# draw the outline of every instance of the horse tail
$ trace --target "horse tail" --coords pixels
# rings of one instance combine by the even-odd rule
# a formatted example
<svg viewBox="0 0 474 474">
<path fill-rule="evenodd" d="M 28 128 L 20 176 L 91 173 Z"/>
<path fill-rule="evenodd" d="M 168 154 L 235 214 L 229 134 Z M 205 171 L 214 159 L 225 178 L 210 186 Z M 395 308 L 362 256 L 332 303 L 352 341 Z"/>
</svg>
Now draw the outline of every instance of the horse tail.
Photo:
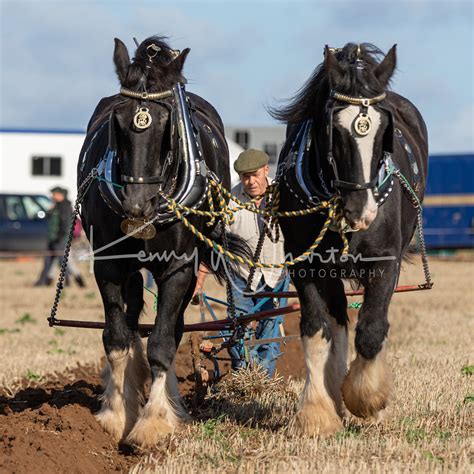
<svg viewBox="0 0 474 474">
<path fill-rule="evenodd" d="M 218 282 L 223 285 L 226 281 L 226 275 L 233 280 L 233 275 L 238 275 L 240 272 L 237 260 L 226 257 L 213 248 L 206 247 L 202 254 L 201 261 L 208 271 L 212 273 Z M 226 245 L 229 252 L 236 256 L 252 260 L 252 253 L 251 249 L 244 239 L 233 233 L 226 232 L 225 237 L 227 240 Z M 220 225 L 213 232 L 210 237 L 216 244 L 225 248 L 224 236 L 220 230 Z"/>
<path fill-rule="evenodd" d="M 416 262 L 416 258 L 419 253 L 416 244 L 412 243 L 410 243 L 407 247 L 402 254 L 402 264 L 415 264 Z"/>
</svg>

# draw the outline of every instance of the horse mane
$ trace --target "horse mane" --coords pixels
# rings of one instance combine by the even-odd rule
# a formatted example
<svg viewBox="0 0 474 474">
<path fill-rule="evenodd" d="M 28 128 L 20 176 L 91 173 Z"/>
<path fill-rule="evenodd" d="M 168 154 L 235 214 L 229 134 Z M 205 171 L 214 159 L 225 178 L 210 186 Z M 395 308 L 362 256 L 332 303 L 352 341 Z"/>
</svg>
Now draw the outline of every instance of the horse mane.
<svg viewBox="0 0 474 474">
<path fill-rule="evenodd" d="M 284 101 L 287 104 L 280 107 L 270 107 L 269 112 L 272 117 L 279 121 L 287 123 L 300 123 L 316 116 L 323 111 L 331 89 L 340 93 L 357 97 L 359 94 L 365 97 L 376 96 L 385 90 L 374 75 L 373 71 L 380 63 L 385 55 L 381 50 L 372 44 L 368 43 L 357 44 L 348 42 L 342 49 L 335 50 L 333 54 L 343 72 L 336 83 L 333 82 L 324 62 L 318 65 L 308 80 L 294 96 Z M 356 69 L 357 59 L 362 61 L 364 69 L 360 70 Z M 358 56 L 358 48 L 360 48 L 360 52 Z"/>
<path fill-rule="evenodd" d="M 159 92 L 170 88 L 177 82 L 186 83 L 186 79 L 182 74 L 180 69 L 172 67 L 173 62 L 177 57 L 179 52 L 173 50 L 169 45 L 166 36 L 162 36 L 154 35 L 144 40 L 138 47 L 130 65 L 126 79 L 122 85 L 127 88 L 134 89 L 143 76 L 145 71 L 147 75 L 146 89 L 150 92 Z M 147 47 L 153 44 L 161 49 L 150 61 Z"/>
</svg>

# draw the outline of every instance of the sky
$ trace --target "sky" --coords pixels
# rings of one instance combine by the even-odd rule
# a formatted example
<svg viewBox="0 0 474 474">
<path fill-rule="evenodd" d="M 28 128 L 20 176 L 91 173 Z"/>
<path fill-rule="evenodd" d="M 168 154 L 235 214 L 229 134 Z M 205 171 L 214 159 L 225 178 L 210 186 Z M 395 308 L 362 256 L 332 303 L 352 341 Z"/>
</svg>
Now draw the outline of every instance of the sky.
<svg viewBox="0 0 474 474">
<path fill-rule="evenodd" d="M 473 1 L 408 0 L 258 1 L 111 1 L 10 1 L 0 0 L 0 128 L 84 129 L 98 101 L 118 92 L 119 86 L 112 60 L 115 37 L 123 39 L 132 57 L 135 49 L 133 36 L 140 41 L 153 34 L 168 35 L 171 46 L 176 49 L 191 48 L 183 71 L 188 81 L 187 89 L 202 96 L 216 107 L 227 126 L 270 125 L 275 124 L 266 109 L 293 95 L 304 83 L 323 58 L 324 45 L 340 47 L 349 42 L 371 42 L 386 52 L 396 42 L 398 54 L 397 70 L 393 78 L 392 89 L 408 98 L 418 107 L 427 123 L 431 153 L 470 152 L 474 151 L 473 136 L 474 101 L 473 84 Z"/>
</svg>

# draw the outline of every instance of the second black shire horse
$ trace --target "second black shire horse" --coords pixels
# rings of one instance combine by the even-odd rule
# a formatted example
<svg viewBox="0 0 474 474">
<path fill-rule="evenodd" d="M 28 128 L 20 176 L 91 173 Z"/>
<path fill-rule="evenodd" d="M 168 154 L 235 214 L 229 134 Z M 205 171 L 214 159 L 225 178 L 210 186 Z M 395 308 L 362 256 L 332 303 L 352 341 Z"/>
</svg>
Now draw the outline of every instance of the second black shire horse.
<svg viewBox="0 0 474 474">
<path fill-rule="evenodd" d="M 402 96 L 386 90 L 396 65 L 396 50 L 395 45 L 384 58 L 380 50 L 369 44 L 348 44 L 339 50 L 326 48 L 324 61 L 288 105 L 272 112 L 274 116 L 287 124 L 287 140 L 280 157 L 280 209 L 284 211 L 310 207 L 333 196 L 339 196 L 350 242 L 348 258 L 341 258 L 342 239 L 337 231 L 328 231 L 318 250 L 320 257 L 299 264 L 290 271 L 301 302 L 301 333 L 307 370 L 307 378 L 293 426 L 298 430 L 311 434 L 329 434 L 341 430 L 344 405 L 355 415 L 361 417 L 374 417 L 386 406 L 392 382 L 386 360 L 386 342 L 389 326 L 387 315 L 390 301 L 399 276 L 401 261 L 413 236 L 417 219 L 417 213 L 409 197 L 393 174 L 395 168 L 399 168 L 422 201 L 426 182 L 428 149 L 426 128 L 423 119 L 414 105 Z M 311 214 L 303 218 L 281 219 L 286 253 L 297 256 L 311 246 L 322 227 L 326 216 Z M 355 345 L 357 354 L 347 373 L 347 303 L 343 282 L 344 278 L 355 280 L 364 287 L 365 293 L 356 329 Z"/>
<path fill-rule="evenodd" d="M 228 189 L 230 184 L 228 149 L 221 120 L 214 108 L 202 98 L 184 91 L 182 70 L 189 48 L 181 52 L 171 49 L 162 37 L 150 37 L 137 48 L 134 60 L 130 61 L 127 49 L 119 39 L 115 40 L 114 60 L 121 87 L 119 94 L 101 100 L 91 118 L 78 166 L 79 186 L 94 168 L 98 169 L 98 185 L 93 184 L 83 200 L 81 214 L 84 228 L 95 252 L 94 273 L 103 301 L 105 313 L 105 327 L 103 341 L 108 363 L 104 376 L 105 389 L 101 409 L 97 417 L 102 426 L 118 440 L 143 446 L 152 446 L 161 435 L 170 432 L 182 421 L 188 418 L 179 394 L 174 367 L 175 352 L 183 333 L 183 314 L 192 296 L 196 280 L 195 267 L 207 257 L 201 242 L 168 212 L 166 196 L 189 207 L 202 208 L 210 174 Z M 138 270 L 143 267 L 151 271 L 158 286 L 157 318 L 149 339 L 146 358 L 138 332 L 138 319 L 143 307 L 143 279 Z M 214 228 L 206 226 L 204 218 L 190 216 L 192 223 L 208 236 Z M 148 402 L 144 403 L 144 384 L 151 370 L 152 384 Z M 146 225 L 140 240 L 123 235 Z"/>
</svg>

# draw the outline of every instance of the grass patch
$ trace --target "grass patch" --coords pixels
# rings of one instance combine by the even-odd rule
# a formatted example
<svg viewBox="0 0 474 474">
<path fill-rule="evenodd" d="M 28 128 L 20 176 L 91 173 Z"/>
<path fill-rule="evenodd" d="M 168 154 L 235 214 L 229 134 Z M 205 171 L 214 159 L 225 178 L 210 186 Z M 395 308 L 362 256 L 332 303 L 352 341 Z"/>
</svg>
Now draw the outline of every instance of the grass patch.
<svg viewBox="0 0 474 474">
<path fill-rule="evenodd" d="M 464 375 L 470 376 L 474 374 L 474 365 L 467 365 L 462 367 L 461 372 Z"/>
<path fill-rule="evenodd" d="M 54 339 L 52 339 L 48 341 L 48 345 L 53 347 L 51 349 L 47 351 L 47 354 L 52 355 L 64 354 L 71 355 L 75 355 L 77 352 L 71 348 L 70 348 L 66 350 L 59 347 L 58 346 L 58 341 Z"/>
<path fill-rule="evenodd" d="M 421 427 L 416 426 L 416 422 L 412 417 L 407 417 L 402 419 L 402 424 L 405 428 L 404 431 L 405 439 L 410 443 L 415 443 L 424 439 L 428 436 L 424 429 L 420 428 Z"/>
<path fill-rule="evenodd" d="M 442 464 L 444 463 L 444 459 L 442 457 L 438 456 L 437 456 L 430 451 L 426 451 L 423 453 L 423 457 L 428 460 L 433 462 Z"/>
<path fill-rule="evenodd" d="M 405 431 L 405 436 L 406 440 L 410 443 L 415 443 L 419 441 L 423 440 L 426 438 L 427 434 L 424 430 L 420 428 L 414 427 L 415 428 L 410 428 Z"/>
<path fill-rule="evenodd" d="M 67 352 L 62 349 L 57 347 L 55 347 L 48 351 L 47 350 L 47 354 L 51 355 L 58 354 L 65 354 L 63 353 Z"/>
<path fill-rule="evenodd" d="M 441 440 L 446 441 L 444 440 L 449 440 L 452 436 L 451 432 L 449 431 L 439 430 L 436 432 L 436 436 Z"/>
<path fill-rule="evenodd" d="M 25 378 L 31 381 L 37 382 L 42 380 L 43 377 L 40 375 L 28 369 L 26 375 L 25 373 Z"/>
<path fill-rule="evenodd" d="M 218 425 L 221 424 L 225 416 L 226 415 L 222 414 L 217 417 L 218 418 L 208 420 L 204 423 L 201 425 L 201 429 L 203 436 L 210 438 L 215 438 L 218 433 Z"/>
<path fill-rule="evenodd" d="M 17 324 L 22 324 L 20 325 L 31 324 L 36 324 L 37 322 L 37 320 L 36 319 L 32 317 L 30 313 L 24 313 L 24 314 L 14 322 Z"/>
<path fill-rule="evenodd" d="M 16 333 L 19 333 L 20 331 L 20 329 L 18 328 L 9 329 L 7 328 L 0 328 L 0 335 Z"/>
<path fill-rule="evenodd" d="M 463 401 L 465 404 L 470 404 L 474 402 L 474 394 L 470 394 L 464 397 Z"/>
<path fill-rule="evenodd" d="M 361 434 L 362 430 L 360 426 L 356 425 L 349 425 L 345 430 L 341 432 L 336 434 L 336 439 L 337 439 L 358 438 Z"/>
</svg>

